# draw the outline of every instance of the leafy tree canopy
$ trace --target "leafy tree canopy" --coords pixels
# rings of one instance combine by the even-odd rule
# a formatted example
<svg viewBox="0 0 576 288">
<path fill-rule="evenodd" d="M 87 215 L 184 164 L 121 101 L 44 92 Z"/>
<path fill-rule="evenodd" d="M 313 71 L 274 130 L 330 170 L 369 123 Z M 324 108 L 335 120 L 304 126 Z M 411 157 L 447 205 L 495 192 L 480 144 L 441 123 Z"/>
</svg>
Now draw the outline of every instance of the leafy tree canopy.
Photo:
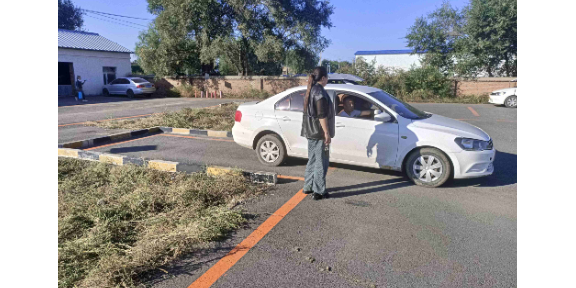
<svg viewBox="0 0 576 288">
<path fill-rule="evenodd" d="M 58 0 L 58 29 L 75 30 L 80 30 L 83 25 L 83 21 L 81 9 L 73 4 L 70 0 Z"/>
</svg>

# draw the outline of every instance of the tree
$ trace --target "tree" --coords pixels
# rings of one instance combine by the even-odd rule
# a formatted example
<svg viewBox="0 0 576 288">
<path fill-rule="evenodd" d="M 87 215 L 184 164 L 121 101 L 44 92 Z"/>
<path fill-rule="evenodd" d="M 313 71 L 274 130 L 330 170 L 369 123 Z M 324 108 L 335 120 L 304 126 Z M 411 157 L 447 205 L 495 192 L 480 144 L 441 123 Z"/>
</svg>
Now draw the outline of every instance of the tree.
<svg viewBox="0 0 576 288">
<path fill-rule="evenodd" d="M 315 53 L 307 49 L 303 48 L 298 48 L 287 51 L 286 59 L 286 63 L 289 68 L 291 73 L 296 74 L 300 74 L 309 72 L 313 70 L 317 65 L 319 58 Z"/>
<path fill-rule="evenodd" d="M 441 7 L 436 10 L 425 17 L 417 18 L 414 25 L 410 27 L 409 34 L 405 37 L 408 41 L 408 47 L 412 48 L 414 53 L 425 51 L 425 55 L 423 58 L 423 65 L 430 65 L 437 68 L 446 75 L 453 74 L 454 70 L 456 50 L 455 47 L 459 38 L 463 37 L 463 33 L 465 21 L 464 14 L 451 6 L 449 2 L 444 2 Z"/>
<path fill-rule="evenodd" d="M 472 0 L 470 5 L 466 8 L 467 22 L 465 29 L 467 36 L 463 41 L 462 49 L 474 56 L 474 60 L 478 65 L 483 66 L 490 76 L 497 71 L 499 71 L 507 76 L 516 76 L 517 40 L 517 5 L 516 0 Z"/>
<path fill-rule="evenodd" d="M 79 30 L 82 28 L 83 24 L 82 12 L 80 8 L 76 6 L 69 0 L 58 0 L 58 29 L 75 30 Z"/>
<path fill-rule="evenodd" d="M 236 69 L 239 74 L 246 75 L 260 71 L 268 71 L 270 67 L 276 67 L 280 65 L 270 63 L 282 63 L 286 55 L 286 51 L 304 49 L 316 53 L 323 50 L 330 42 L 321 35 L 321 27 L 331 28 L 330 16 L 334 11 L 327 0 L 287 0 L 283 1 L 259 0 L 148 0 L 148 10 L 157 16 L 155 20 L 155 28 L 161 37 L 162 46 L 176 54 L 174 58 L 183 58 L 190 51 L 171 48 L 186 39 L 193 40 L 196 45 L 196 50 L 201 64 L 211 66 L 220 58 Z M 160 60 L 167 55 L 160 55 Z"/>
<path fill-rule="evenodd" d="M 340 73 L 340 67 L 344 66 L 351 65 L 351 63 L 347 61 L 336 61 L 325 59 L 321 61 L 321 66 L 328 67 L 329 64 L 330 66 L 330 72 L 333 73 Z"/>
</svg>

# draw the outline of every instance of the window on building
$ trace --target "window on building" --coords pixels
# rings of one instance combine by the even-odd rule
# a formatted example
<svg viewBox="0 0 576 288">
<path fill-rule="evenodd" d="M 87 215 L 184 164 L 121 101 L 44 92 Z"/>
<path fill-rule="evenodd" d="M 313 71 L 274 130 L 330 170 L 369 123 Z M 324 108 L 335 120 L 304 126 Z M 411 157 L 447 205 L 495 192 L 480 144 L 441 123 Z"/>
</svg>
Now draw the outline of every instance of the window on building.
<svg viewBox="0 0 576 288">
<path fill-rule="evenodd" d="M 103 75 L 104 85 L 106 85 L 116 79 L 116 67 L 103 67 Z"/>
</svg>

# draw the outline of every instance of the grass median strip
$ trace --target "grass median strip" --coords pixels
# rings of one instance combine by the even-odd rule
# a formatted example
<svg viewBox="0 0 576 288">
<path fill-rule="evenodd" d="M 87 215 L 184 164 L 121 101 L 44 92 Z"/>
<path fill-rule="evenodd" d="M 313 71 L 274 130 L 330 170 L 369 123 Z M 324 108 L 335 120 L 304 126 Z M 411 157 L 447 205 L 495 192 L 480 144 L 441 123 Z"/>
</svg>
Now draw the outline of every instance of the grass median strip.
<svg viewBox="0 0 576 288">
<path fill-rule="evenodd" d="M 136 287 L 142 275 L 156 268 L 160 268 L 184 253 L 193 252 L 209 242 L 221 239 L 247 221 L 241 211 L 231 208 L 244 199 L 262 193 L 266 188 L 248 183 L 241 175 L 227 174 L 214 178 L 201 172 L 190 175 L 157 171 L 134 166 L 116 166 L 108 164 L 64 158 L 58 158 L 58 271 L 59 287 Z"/>
<path fill-rule="evenodd" d="M 229 103 L 231 104 L 222 105 L 218 107 L 200 108 L 185 108 L 179 111 L 173 112 L 167 112 L 154 114 L 149 117 L 144 118 L 126 119 L 106 121 L 96 122 L 87 122 L 85 126 L 95 126 L 108 129 L 140 129 L 158 126 L 189 129 L 201 129 L 227 131 L 231 131 L 234 121 L 235 114 L 238 104 Z"/>
</svg>

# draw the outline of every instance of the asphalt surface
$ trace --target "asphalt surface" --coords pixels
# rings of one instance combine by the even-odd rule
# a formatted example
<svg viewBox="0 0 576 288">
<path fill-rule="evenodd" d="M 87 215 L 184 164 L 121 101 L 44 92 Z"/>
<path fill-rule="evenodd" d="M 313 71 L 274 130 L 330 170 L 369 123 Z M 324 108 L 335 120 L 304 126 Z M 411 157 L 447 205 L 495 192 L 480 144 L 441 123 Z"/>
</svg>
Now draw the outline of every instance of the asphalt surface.
<svg viewBox="0 0 576 288">
<path fill-rule="evenodd" d="M 517 233 L 516 219 L 517 181 L 517 110 L 489 105 L 443 104 L 414 104 L 417 108 L 470 123 L 481 128 L 491 136 L 497 151 L 494 174 L 488 177 L 454 181 L 440 188 L 428 189 L 413 185 L 397 172 L 332 164 L 327 177 L 328 188 L 332 198 L 314 202 L 308 197 L 297 206 L 253 248 L 217 281 L 212 287 L 479 287 L 516 287 Z M 210 164 L 254 170 L 274 171 L 280 174 L 302 177 L 306 160 L 292 159 L 284 166 L 271 168 L 260 165 L 254 152 L 222 139 L 177 137 L 160 135 L 153 137 L 98 149 L 96 151 L 181 162 Z M 303 187 L 301 181 L 283 181 L 267 194 L 245 203 L 241 208 L 252 216 L 248 226 L 234 234 L 226 241 L 199 248 L 198 252 L 167 268 L 168 274 L 162 272 L 152 275 L 147 285 L 155 287 L 187 287 L 241 241 L 271 214 Z M 476 116 L 468 107 L 472 108 L 480 116 Z"/>
<path fill-rule="evenodd" d="M 123 97 L 111 97 L 93 96 L 87 98 L 88 102 L 77 101 L 73 98 L 69 97 L 59 99 L 58 118 L 58 143 L 62 143 L 107 135 L 114 133 L 120 133 L 126 130 L 108 130 L 96 127 L 85 127 L 81 122 L 103 120 L 127 117 L 146 115 L 170 111 L 177 111 L 183 108 L 203 108 L 233 101 L 242 102 L 246 100 L 230 99 L 168 98 L 138 98 L 130 99 Z"/>
</svg>

